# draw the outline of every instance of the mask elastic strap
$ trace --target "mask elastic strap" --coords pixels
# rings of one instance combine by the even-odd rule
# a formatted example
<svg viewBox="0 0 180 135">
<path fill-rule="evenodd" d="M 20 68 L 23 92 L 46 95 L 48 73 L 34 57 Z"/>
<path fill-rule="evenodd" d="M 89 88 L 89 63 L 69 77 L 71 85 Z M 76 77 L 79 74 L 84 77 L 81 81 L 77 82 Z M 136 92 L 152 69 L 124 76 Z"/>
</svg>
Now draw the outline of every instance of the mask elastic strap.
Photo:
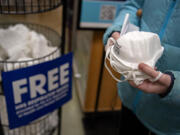
<svg viewBox="0 0 180 135">
<path fill-rule="evenodd" d="M 111 46 L 116 43 L 116 40 L 112 37 L 108 38 L 108 40 L 106 46 L 108 46 L 108 48 Z M 111 45 L 111 42 L 113 42 L 113 44 Z"/>
<path fill-rule="evenodd" d="M 105 57 L 105 66 L 110 75 L 113 77 L 114 80 L 116 80 L 117 82 L 123 82 L 126 81 L 129 77 L 126 78 L 126 79 L 122 80 L 117 78 L 117 77 L 115 77 L 115 75 L 113 74 L 107 65 L 107 63 L 106 60 L 109 60 L 110 62 L 112 64 L 111 61 L 113 60 L 111 59 L 111 55 L 110 58 L 108 57 L 111 51 L 112 47 L 109 47 L 108 50 L 106 51 L 106 57 Z M 118 73 L 123 73 L 123 72 L 118 72 Z M 111 65 L 112 66 L 112 65 Z"/>
<path fill-rule="evenodd" d="M 157 77 L 156 78 L 152 78 L 148 79 L 152 82 L 155 82 L 160 79 L 163 74 L 163 73 L 159 71 L 159 73 Z"/>
<path fill-rule="evenodd" d="M 109 53 L 110 58 L 109 60 L 112 68 L 117 72 L 123 75 L 124 77 L 124 74 L 127 74 L 125 79 L 121 80 L 122 81 L 126 81 L 130 79 L 132 75 L 133 74 L 129 71 L 125 71 L 123 72 L 118 69 L 120 69 L 118 64 L 125 66 L 127 65 L 122 64 L 124 63 L 119 62 L 117 58 L 113 56 L 116 54 L 112 53 L 113 51 L 113 46 L 110 50 L 110 53 L 109 51 L 110 54 Z"/>
<path fill-rule="evenodd" d="M 105 62 L 105 66 L 110 75 L 114 78 L 113 79 L 117 81 L 118 82 L 123 82 L 121 80 L 116 78 L 107 65 L 107 64 L 106 60 L 110 60 L 108 57 L 111 47 L 109 47 L 106 53 Z"/>
<path fill-rule="evenodd" d="M 141 84 L 142 81 L 139 81 L 136 77 L 136 73 L 134 72 L 132 73 L 133 79 L 135 84 L 137 85 Z"/>
</svg>

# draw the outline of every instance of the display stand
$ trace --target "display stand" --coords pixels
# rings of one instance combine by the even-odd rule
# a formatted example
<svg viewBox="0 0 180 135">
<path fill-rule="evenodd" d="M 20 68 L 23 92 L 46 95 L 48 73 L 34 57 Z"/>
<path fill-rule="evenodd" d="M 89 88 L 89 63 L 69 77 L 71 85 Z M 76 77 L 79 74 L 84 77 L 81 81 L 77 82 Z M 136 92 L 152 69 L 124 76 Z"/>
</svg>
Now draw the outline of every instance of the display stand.
<svg viewBox="0 0 180 135">
<path fill-rule="evenodd" d="M 59 51 L 61 52 L 61 55 L 63 55 L 65 51 L 64 52 L 65 46 L 65 42 L 66 14 L 66 9 L 67 5 L 66 4 L 66 0 L 0 0 L 0 14 L 16 15 L 19 14 L 29 14 L 40 13 L 52 10 L 60 6 L 63 6 L 62 17 L 62 25 L 61 32 L 62 36 L 60 37 L 58 33 L 51 29 L 50 28 L 35 24 L 25 23 L 26 26 L 38 32 L 43 34 L 49 40 L 53 42 L 53 45 L 58 46 L 58 50 L 54 51 L 50 54 L 44 57 L 35 59 L 30 61 L 0 61 L 0 63 L 4 65 L 8 64 L 12 64 L 13 65 L 18 63 L 20 65 L 19 68 L 21 68 L 22 63 L 26 63 L 23 65 L 28 65 L 28 62 L 38 61 L 38 63 L 41 63 L 45 61 L 45 58 L 50 57 L 48 58 L 52 59 L 56 58 L 55 54 Z M 34 135 L 38 134 L 39 130 L 45 128 L 46 124 L 47 121 L 48 123 L 49 115 L 47 115 L 37 120 L 36 120 L 28 125 L 24 126 L 25 127 L 14 129 L 12 132 L 8 127 L 8 125 L 4 125 L 1 120 L 3 119 L 1 117 L 0 120 L 0 134 L 3 135 L 7 135 L 5 134 L 12 135 L 22 135 L 20 134 L 27 135 L 32 134 Z M 56 133 L 60 135 L 61 131 L 61 108 L 59 108 L 57 112 L 58 112 L 58 124 L 57 129 L 53 129 L 52 131 L 42 133 L 40 134 L 46 135 L 50 135 Z M 5 28 L 11 25 L 13 25 L 13 23 L 9 23 L 7 24 L 0 24 L 0 28 Z M 1 88 L 0 92 L 0 96 L 4 96 L 3 90 Z M 31 128 L 35 128 L 34 134 L 31 132 Z M 4 113 L 8 113 L 6 112 L 0 112 L 1 114 Z M 4 71 L 8 71 L 8 69 L 4 69 Z"/>
</svg>

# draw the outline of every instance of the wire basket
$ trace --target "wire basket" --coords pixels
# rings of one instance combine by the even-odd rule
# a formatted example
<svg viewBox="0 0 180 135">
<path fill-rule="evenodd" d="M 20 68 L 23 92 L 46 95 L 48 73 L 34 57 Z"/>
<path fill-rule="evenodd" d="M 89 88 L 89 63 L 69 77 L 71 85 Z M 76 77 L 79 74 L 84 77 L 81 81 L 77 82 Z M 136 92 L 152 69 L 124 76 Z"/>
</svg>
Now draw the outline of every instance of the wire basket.
<svg viewBox="0 0 180 135">
<path fill-rule="evenodd" d="M 25 126 L 19 127 L 21 128 L 16 128 L 12 130 L 9 129 L 8 123 L 6 106 L 5 97 L 1 95 L 0 97 L 1 107 L 1 116 L 3 116 L 3 118 L 1 118 L 1 129 L 0 134 L 3 135 L 52 135 L 57 134 L 57 133 L 59 126 L 59 121 L 58 110 L 55 110 L 55 111 L 40 118 Z"/>
<path fill-rule="evenodd" d="M 58 7 L 62 4 L 62 0 L 0 0 L 0 13 L 3 14 L 24 14 L 37 13 L 41 13 L 43 12 L 52 10 Z"/>
<path fill-rule="evenodd" d="M 1 82 L 0 83 L 0 135 L 50 135 L 54 133 L 54 131 L 57 131 L 59 127 L 59 120 L 58 110 L 57 110 L 42 117 L 37 120 L 34 121 L 28 125 L 18 128 L 11 130 L 9 128 L 6 104 Z M 36 32 L 44 35 L 49 42 L 49 45 L 53 46 L 57 46 L 57 49 L 43 57 L 37 58 L 31 60 L 19 61 L 0 61 L 0 66 L 4 68 L 0 71 L 0 72 L 5 71 L 7 71 L 27 67 L 30 65 L 34 65 L 55 59 L 59 57 L 60 57 L 61 43 L 61 39 L 58 33 L 51 29 L 51 28 L 37 24 L 24 23 L 20 23 L 25 25 L 30 29 L 36 31 Z M 0 24 L 0 28 L 7 28 L 10 26 L 16 25 L 18 23 L 9 23 L 7 24 Z M 9 70 L 8 67 L 12 67 Z"/>
</svg>

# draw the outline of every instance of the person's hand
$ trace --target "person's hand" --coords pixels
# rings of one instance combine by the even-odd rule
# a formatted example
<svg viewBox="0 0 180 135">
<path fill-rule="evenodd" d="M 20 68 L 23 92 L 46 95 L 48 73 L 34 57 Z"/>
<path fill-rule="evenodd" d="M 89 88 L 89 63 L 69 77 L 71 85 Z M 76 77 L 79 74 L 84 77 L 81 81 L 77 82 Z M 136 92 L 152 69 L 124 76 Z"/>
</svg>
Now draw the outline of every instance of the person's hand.
<svg viewBox="0 0 180 135">
<path fill-rule="evenodd" d="M 120 37 L 120 33 L 118 32 L 113 32 L 111 36 L 113 38 L 116 40 Z M 112 44 L 113 46 L 113 42 L 111 42 L 109 46 L 107 44 L 105 47 L 105 52 Z"/>
<path fill-rule="evenodd" d="M 132 85 L 132 86 L 141 90 L 147 93 L 161 94 L 166 93 L 166 92 L 170 85 L 171 81 L 171 77 L 169 75 L 165 74 L 163 74 L 160 78 L 160 79 L 155 82 L 152 82 L 148 80 L 146 80 L 141 84 L 137 86 L 133 81 L 129 81 L 130 85 Z M 152 78 L 156 78 L 158 76 L 159 72 L 147 65 L 143 63 L 139 64 L 139 70 L 140 70 L 146 74 L 152 77 Z"/>
<path fill-rule="evenodd" d="M 120 37 L 120 33 L 119 32 L 116 32 L 112 33 L 111 37 L 112 37 L 116 40 Z"/>
</svg>

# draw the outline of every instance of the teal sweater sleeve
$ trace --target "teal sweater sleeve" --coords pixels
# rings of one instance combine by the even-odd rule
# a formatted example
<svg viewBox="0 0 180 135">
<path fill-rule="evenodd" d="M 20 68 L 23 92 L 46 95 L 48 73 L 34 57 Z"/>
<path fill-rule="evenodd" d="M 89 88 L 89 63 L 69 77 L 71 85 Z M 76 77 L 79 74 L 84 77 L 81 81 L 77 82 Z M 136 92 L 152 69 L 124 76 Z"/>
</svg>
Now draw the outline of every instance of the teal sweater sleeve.
<svg viewBox="0 0 180 135">
<path fill-rule="evenodd" d="M 163 72 L 169 70 L 167 71 L 171 71 L 174 75 L 175 78 L 173 87 L 168 95 L 163 98 L 159 99 L 161 100 L 165 101 L 163 102 L 171 103 L 171 104 L 176 106 L 180 106 L 180 69 L 176 68 L 179 67 L 180 67 L 180 61 L 179 63 L 180 53 L 180 48 L 178 47 L 173 46 L 171 45 L 165 44 L 164 47 L 165 49 L 163 55 L 159 61 L 158 64 L 160 66 L 158 66 Z"/>
<path fill-rule="evenodd" d="M 117 17 L 114 21 L 112 25 L 112 26 L 109 27 L 106 31 L 104 35 L 103 40 L 104 45 L 106 45 L 108 39 L 111 35 L 113 32 L 118 31 L 120 32 L 123 22 L 124 18 L 126 13 L 129 13 L 130 15 L 130 22 L 135 25 L 138 26 L 139 26 L 139 22 L 140 20 L 136 15 L 137 10 L 142 7 L 142 6 L 144 2 L 144 0 L 128 0 L 122 7 Z"/>
<path fill-rule="evenodd" d="M 172 105 L 173 106 L 180 106 L 180 72 L 179 71 L 175 71 L 171 70 L 171 71 L 174 75 L 175 78 L 173 87 L 170 92 L 169 94 L 168 92 L 168 95 L 162 98 L 159 99 L 163 101 L 163 102 L 167 102 L 167 103 Z"/>
</svg>

